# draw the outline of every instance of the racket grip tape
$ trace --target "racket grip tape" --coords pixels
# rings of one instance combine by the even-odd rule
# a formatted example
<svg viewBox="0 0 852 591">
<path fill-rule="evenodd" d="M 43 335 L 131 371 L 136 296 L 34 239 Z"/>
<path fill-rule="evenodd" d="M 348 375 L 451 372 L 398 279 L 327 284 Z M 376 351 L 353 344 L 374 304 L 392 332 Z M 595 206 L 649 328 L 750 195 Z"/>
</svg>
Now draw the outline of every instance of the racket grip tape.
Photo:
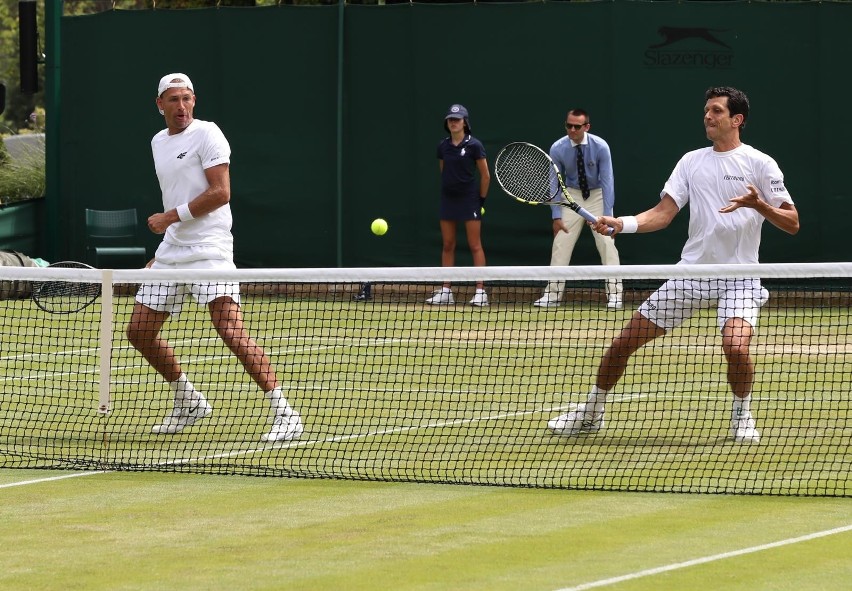
<svg viewBox="0 0 852 591">
<path fill-rule="evenodd" d="M 587 210 L 578 204 L 572 203 L 568 206 L 589 222 L 593 224 L 597 223 L 597 217 L 592 214 Z M 607 233 L 608 235 L 612 235 L 614 229 L 610 227 Z"/>
</svg>

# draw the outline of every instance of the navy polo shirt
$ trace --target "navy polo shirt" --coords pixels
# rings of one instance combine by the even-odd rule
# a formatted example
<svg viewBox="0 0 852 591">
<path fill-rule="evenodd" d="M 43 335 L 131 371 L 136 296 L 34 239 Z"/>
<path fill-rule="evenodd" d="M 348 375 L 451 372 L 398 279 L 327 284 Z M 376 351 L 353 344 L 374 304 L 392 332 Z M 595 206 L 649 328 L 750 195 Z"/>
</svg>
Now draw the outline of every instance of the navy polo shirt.
<svg viewBox="0 0 852 591">
<path fill-rule="evenodd" d="M 441 196 L 454 198 L 469 197 L 479 197 L 479 183 L 476 176 L 477 161 L 486 157 L 484 146 L 479 140 L 467 134 L 459 145 L 453 145 L 450 137 L 445 138 L 439 145 L 437 151 L 438 160 L 443 160 L 443 168 L 441 176 Z"/>
</svg>

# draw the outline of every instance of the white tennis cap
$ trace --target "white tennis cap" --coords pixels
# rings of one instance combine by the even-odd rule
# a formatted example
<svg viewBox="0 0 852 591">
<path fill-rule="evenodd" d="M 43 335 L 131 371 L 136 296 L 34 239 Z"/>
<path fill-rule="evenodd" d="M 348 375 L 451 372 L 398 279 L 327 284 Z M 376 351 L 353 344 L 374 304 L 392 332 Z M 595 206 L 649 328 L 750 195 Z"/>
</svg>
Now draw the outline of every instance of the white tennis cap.
<svg viewBox="0 0 852 591">
<path fill-rule="evenodd" d="M 160 80 L 158 87 L 158 92 L 157 96 L 160 97 L 167 90 L 171 88 L 187 88 L 194 93 L 194 88 L 190 79 L 187 75 L 180 73 L 173 73 L 163 76 Z"/>
</svg>

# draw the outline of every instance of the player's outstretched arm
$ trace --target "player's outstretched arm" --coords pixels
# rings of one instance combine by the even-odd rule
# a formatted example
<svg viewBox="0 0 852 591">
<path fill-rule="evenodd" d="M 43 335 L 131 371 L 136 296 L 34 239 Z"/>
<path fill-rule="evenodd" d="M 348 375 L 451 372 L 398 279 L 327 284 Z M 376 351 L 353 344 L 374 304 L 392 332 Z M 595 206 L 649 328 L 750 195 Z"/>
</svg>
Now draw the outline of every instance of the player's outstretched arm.
<svg viewBox="0 0 852 591">
<path fill-rule="evenodd" d="M 591 225 L 596 232 L 608 236 L 610 227 L 614 230 L 612 234 L 637 232 L 644 233 L 653 232 L 667 227 L 680 210 L 673 198 L 666 194 L 655 207 L 637 215 L 620 217 L 604 216 L 597 218 L 597 223 Z"/>
</svg>

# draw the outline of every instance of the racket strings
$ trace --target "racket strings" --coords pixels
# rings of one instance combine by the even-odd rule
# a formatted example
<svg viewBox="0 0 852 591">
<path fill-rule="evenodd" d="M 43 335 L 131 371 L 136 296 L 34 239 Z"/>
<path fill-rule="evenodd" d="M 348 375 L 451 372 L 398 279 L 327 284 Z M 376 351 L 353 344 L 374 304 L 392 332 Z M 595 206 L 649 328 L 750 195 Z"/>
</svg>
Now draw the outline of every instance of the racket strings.
<svg viewBox="0 0 852 591">
<path fill-rule="evenodd" d="M 56 282 L 47 282 L 40 285 L 38 289 L 40 298 L 54 298 L 58 297 L 74 299 L 75 298 L 87 298 L 96 297 L 100 291 L 100 285 L 95 283 L 81 283 L 58 281 Z"/>
<path fill-rule="evenodd" d="M 62 314 L 72 313 L 83 309 L 96 300 L 101 295 L 101 287 L 100 283 L 80 281 L 48 281 L 33 283 L 32 297 L 37 306 L 45 311 Z M 56 268 L 69 268 L 92 269 L 89 265 L 72 261 L 64 261 L 51 264 L 50 266 Z"/>
<path fill-rule="evenodd" d="M 57 281 L 43 283 L 37 286 L 34 295 L 34 299 L 41 308 L 54 313 L 67 313 L 79 311 L 94 301 L 100 294 L 100 285 L 95 283 L 82 283 Z"/>
<path fill-rule="evenodd" d="M 534 146 L 527 144 L 514 144 L 509 146 L 500 153 L 495 163 L 495 174 L 501 186 L 510 194 L 518 199 L 533 203 L 542 203 L 550 201 L 555 193 L 558 184 L 553 167 L 546 154 Z"/>
</svg>

